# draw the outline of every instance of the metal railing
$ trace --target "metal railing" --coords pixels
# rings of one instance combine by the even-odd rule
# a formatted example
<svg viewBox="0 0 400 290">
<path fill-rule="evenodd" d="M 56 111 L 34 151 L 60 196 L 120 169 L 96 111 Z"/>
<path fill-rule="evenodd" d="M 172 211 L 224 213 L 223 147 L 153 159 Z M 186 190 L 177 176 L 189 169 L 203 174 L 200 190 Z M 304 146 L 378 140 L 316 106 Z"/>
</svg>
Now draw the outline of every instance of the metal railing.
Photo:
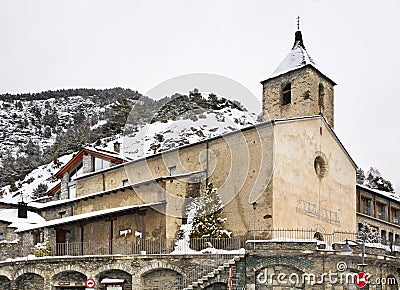
<svg viewBox="0 0 400 290">
<path fill-rule="evenodd" d="M 308 242 L 317 240 L 322 241 L 329 245 L 339 242 L 344 242 L 346 239 L 351 240 L 357 240 L 357 234 L 352 232 L 338 231 L 331 233 L 324 233 L 309 229 L 281 229 L 274 229 L 250 230 L 248 231 L 247 240 L 253 240 L 255 235 L 256 240 L 288 241 Z"/>
<path fill-rule="evenodd" d="M 122 241 L 118 240 L 102 241 L 74 242 L 60 243 L 50 244 L 47 248 L 45 252 L 40 252 L 44 256 L 71 256 L 94 255 L 152 255 L 175 254 L 217 254 L 224 255 L 233 254 L 230 252 L 244 248 L 245 242 L 244 238 L 240 237 L 235 238 L 225 238 L 221 239 L 215 238 L 190 239 L 189 242 L 178 241 L 174 239 L 138 239 L 134 241 Z"/>
</svg>

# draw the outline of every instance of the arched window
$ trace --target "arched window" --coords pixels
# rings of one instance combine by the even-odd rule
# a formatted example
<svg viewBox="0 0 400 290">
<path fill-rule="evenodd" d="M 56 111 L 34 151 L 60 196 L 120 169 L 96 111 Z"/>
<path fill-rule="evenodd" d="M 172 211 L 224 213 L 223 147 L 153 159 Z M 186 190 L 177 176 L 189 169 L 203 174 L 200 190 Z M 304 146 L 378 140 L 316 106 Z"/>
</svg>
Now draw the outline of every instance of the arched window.
<svg viewBox="0 0 400 290">
<path fill-rule="evenodd" d="M 319 84 L 318 102 L 319 107 L 324 108 L 324 95 L 325 95 L 324 91 L 324 87 L 322 83 Z"/>
<path fill-rule="evenodd" d="M 283 88 L 282 93 L 282 105 L 286 105 L 291 103 L 291 83 L 287 83 Z"/>
</svg>

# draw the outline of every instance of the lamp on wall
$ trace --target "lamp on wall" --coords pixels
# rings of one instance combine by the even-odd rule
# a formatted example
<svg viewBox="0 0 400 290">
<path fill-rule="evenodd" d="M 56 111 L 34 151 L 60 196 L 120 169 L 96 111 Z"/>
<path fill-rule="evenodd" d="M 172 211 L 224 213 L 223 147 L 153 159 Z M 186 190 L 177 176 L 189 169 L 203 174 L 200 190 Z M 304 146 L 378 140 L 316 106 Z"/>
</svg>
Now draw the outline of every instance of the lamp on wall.
<svg viewBox="0 0 400 290">
<path fill-rule="evenodd" d="M 341 255 L 351 255 L 353 252 L 349 244 L 349 242 L 352 242 L 360 246 L 361 251 L 362 255 L 361 270 L 363 273 L 364 271 L 365 266 L 367 266 L 365 263 L 365 242 L 363 238 L 361 241 L 362 242 L 358 242 L 346 239 L 346 243 L 343 248 L 339 253 Z"/>
</svg>

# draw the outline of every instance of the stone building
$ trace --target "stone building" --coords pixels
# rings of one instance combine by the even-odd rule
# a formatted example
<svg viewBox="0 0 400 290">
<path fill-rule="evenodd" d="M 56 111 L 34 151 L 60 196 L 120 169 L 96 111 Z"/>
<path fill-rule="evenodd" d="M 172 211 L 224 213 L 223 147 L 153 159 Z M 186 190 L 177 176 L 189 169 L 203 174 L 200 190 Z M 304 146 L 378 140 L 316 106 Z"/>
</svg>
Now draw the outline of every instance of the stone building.
<svg viewBox="0 0 400 290">
<path fill-rule="evenodd" d="M 397 218 L 397 202 L 361 187 L 356 191 L 356 165 L 334 132 L 334 82 L 319 70 L 305 48 L 301 33 L 297 30 L 293 48 L 271 77 L 263 81 L 263 122 L 243 129 L 140 159 L 128 160 L 114 152 L 101 152 L 95 148 L 84 148 L 56 174 L 61 183 L 49 192 L 54 197 L 52 201 L 31 206 L 47 220 L 17 230 L 22 258 L 0 263 L 0 289 L 44 289 L 85 289 L 84 281 L 90 277 L 97 282 L 96 289 L 228 289 L 228 285 L 235 283 L 236 289 L 313 289 L 322 285 L 327 289 L 346 289 L 354 287 L 354 283 L 335 285 L 328 282 L 262 285 L 255 279 L 264 271 L 302 272 L 314 271 L 320 274 L 336 266 L 341 260 L 339 253 L 346 239 L 354 239 L 361 217 L 368 216 L 370 223 L 379 222 L 382 230 L 388 221 L 364 212 L 364 199 L 375 195 L 375 209 L 386 202 L 391 211 L 390 219 Z M 181 231 L 189 219 L 187 205 L 192 198 L 201 197 L 209 181 L 218 189 L 223 205 L 223 215 L 226 219 L 225 229 L 232 233 L 231 238 L 223 242 L 211 239 L 188 252 L 178 252 L 179 241 L 183 240 Z M 368 248 L 368 259 L 373 265 L 372 272 L 377 275 L 399 279 L 397 271 L 399 264 L 390 249 L 382 245 L 380 249 Z M 356 271 L 358 255 L 353 255 L 350 259 L 352 271 Z M 33 249 L 43 257 L 32 257 Z M 2 253 L 5 261 L 8 253 Z"/>
<path fill-rule="evenodd" d="M 383 244 L 400 246 L 400 198 L 398 195 L 391 193 L 369 188 L 361 185 L 357 185 L 357 217 L 358 229 L 362 230 L 363 226 L 366 224 L 372 228 L 380 239 Z"/>
</svg>

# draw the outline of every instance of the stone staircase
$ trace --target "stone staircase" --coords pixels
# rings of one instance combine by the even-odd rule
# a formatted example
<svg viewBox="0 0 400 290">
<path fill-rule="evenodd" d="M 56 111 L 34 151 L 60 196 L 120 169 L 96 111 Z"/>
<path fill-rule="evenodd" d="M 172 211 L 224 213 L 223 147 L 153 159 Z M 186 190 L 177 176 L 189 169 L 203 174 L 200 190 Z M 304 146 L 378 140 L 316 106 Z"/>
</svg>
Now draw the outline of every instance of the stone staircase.
<svg viewBox="0 0 400 290">
<path fill-rule="evenodd" d="M 217 268 L 205 275 L 190 284 L 185 288 L 183 290 L 197 289 L 201 289 L 204 288 L 204 284 L 215 277 L 226 271 L 229 271 L 229 268 L 237 264 L 235 263 L 239 261 L 246 256 L 245 255 L 244 253 L 240 253 L 224 263 Z"/>
</svg>

